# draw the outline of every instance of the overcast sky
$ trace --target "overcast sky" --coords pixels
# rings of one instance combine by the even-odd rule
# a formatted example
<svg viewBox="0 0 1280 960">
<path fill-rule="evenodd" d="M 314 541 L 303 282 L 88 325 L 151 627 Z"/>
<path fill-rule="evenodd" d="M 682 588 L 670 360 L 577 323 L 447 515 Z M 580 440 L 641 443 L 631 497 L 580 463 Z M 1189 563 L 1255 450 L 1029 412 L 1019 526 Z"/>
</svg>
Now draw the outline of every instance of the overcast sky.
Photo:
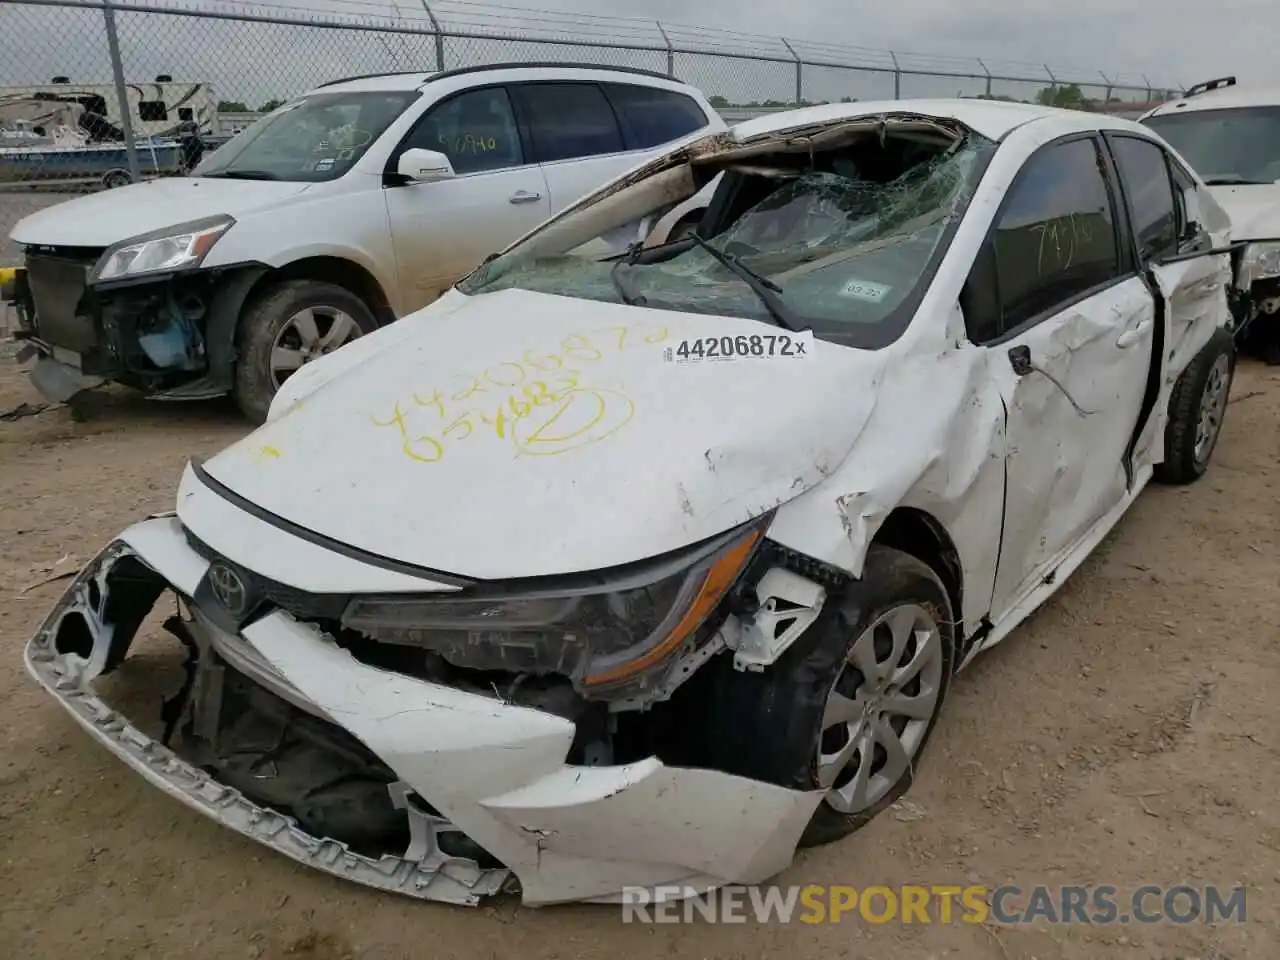
<svg viewBox="0 0 1280 960">
<path fill-rule="evenodd" d="M 438 0 L 433 7 L 448 29 L 525 37 L 523 42 L 461 38 L 447 41 L 446 66 L 505 59 L 578 59 L 666 69 L 665 55 L 655 52 L 608 51 L 537 43 L 536 39 L 571 38 L 660 46 L 663 40 L 652 20 L 662 19 L 676 47 L 788 56 L 776 37 L 786 36 L 805 60 L 890 67 L 887 49 L 895 50 L 903 67 L 980 73 L 979 57 L 993 74 L 1035 75 L 1045 63 L 1055 76 L 1096 80 L 1095 97 L 1104 91 L 1102 76 L 1143 87 L 1144 72 L 1155 86 L 1184 85 L 1233 72 L 1244 82 L 1279 82 L 1275 40 L 1280 34 L 1280 0 L 1074 0 L 1054 3 L 1038 0 L 699 0 L 506 0 L 506 8 L 458 0 Z M 121 12 L 117 17 L 128 80 L 147 80 L 161 72 L 214 84 L 218 96 L 258 105 L 264 99 L 292 96 L 328 79 L 359 73 L 434 66 L 434 42 L 425 36 L 204 20 L 189 17 Z M 111 79 L 100 11 L 0 4 L 0 84 L 45 83 L 57 73 L 85 83 Z M 795 74 L 791 65 L 682 53 L 676 57 L 676 75 L 735 102 L 792 98 Z M 394 16 L 411 31 L 429 28 L 419 0 L 263 0 L 250 6 L 218 0 L 187 0 L 186 6 L 218 11 L 251 10 L 295 18 L 328 15 L 386 25 Z M 892 96 L 891 74 L 805 67 L 803 95 L 812 100 Z M 947 96 L 982 93 L 983 81 L 904 76 L 902 96 Z M 993 91 L 1029 99 L 1043 83 L 996 83 Z M 520 12 L 510 8 L 518 4 L 551 13 Z"/>
</svg>

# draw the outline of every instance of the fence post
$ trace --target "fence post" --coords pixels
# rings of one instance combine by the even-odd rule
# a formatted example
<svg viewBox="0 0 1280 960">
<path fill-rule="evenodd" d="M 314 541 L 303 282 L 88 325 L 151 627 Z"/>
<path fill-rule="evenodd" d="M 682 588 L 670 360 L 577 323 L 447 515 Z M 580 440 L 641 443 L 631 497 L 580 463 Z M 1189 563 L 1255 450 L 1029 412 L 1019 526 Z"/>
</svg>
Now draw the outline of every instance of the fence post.
<svg viewBox="0 0 1280 960">
<path fill-rule="evenodd" d="M 795 85 L 794 102 L 797 107 L 802 103 L 803 99 L 802 72 L 802 62 L 789 41 L 785 38 L 779 38 L 795 62 Z"/>
<path fill-rule="evenodd" d="M 426 0 L 420 0 L 431 24 L 434 35 L 437 73 L 445 70 L 444 55 L 444 37 L 440 23 Z"/>
<path fill-rule="evenodd" d="M 1050 85 L 1050 93 L 1052 97 L 1056 98 L 1058 84 L 1056 78 L 1050 69 L 1047 64 L 1046 65 L 1042 65 L 1051 82 Z"/>
<path fill-rule="evenodd" d="M 1146 84 L 1146 102 L 1149 103 L 1153 100 L 1153 89 L 1150 81 L 1145 74 L 1140 74 Z"/>
<path fill-rule="evenodd" d="M 1110 103 L 1113 93 L 1114 83 L 1100 70 L 1099 74 L 1103 79 L 1106 85 L 1105 90 L 1104 103 Z"/>
<path fill-rule="evenodd" d="M 983 61 L 979 58 L 975 58 L 986 76 L 985 85 L 985 95 L 989 100 L 992 95 L 992 77 L 990 72 Z"/>
<path fill-rule="evenodd" d="M 110 0 L 103 0 L 103 9 L 109 57 L 111 62 L 114 85 L 121 116 L 121 128 L 124 135 L 127 160 L 131 181 L 135 183 L 140 182 L 140 171 L 137 154 L 136 142 L 132 126 L 131 109 L 128 98 L 124 70 L 120 50 L 114 10 Z"/>
<path fill-rule="evenodd" d="M 665 45 L 667 58 L 667 76 L 675 80 L 674 61 L 674 51 L 673 46 L 660 20 L 656 20 L 655 23 Z"/>
<path fill-rule="evenodd" d="M 901 72 L 897 57 L 894 51 L 888 50 L 889 55 L 894 65 L 894 99 L 897 100 L 901 99 Z"/>
</svg>

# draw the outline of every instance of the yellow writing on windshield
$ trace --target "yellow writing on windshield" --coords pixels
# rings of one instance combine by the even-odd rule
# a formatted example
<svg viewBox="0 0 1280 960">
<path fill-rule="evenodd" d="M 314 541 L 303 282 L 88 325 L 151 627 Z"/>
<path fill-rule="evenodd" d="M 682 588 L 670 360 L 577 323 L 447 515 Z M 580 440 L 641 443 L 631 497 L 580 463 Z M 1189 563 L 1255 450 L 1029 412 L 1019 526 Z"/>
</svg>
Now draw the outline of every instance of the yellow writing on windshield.
<svg viewBox="0 0 1280 960">
<path fill-rule="evenodd" d="M 589 335 L 577 333 L 564 337 L 554 351 L 528 349 L 520 357 L 504 360 L 474 373 L 457 374 L 429 390 L 422 390 L 395 401 L 390 410 L 372 418 L 373 423 L 395 437 L 405 458 L 429 465 L 441 461 L 454 446 L 486 438 L 510 444 L 515 456 L 554 456 L 588 446 L 614 435 L 633 419 L 637 408 L 631 398 L 618 388 L 595 385 L 586 380 L 591 366 L 614 354 L 639 346 L 660 344 L 669 338 L 667 327 L 633 325 L 604 328 Z"/>
</svg>

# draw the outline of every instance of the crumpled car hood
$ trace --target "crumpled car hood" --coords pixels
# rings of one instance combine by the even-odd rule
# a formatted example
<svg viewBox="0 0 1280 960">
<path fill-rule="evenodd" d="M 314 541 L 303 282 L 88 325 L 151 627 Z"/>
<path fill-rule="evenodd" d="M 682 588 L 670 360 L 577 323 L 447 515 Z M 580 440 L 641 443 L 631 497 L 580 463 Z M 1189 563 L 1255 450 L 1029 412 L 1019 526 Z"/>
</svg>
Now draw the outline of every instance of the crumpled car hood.
<svg viewBox="0 0 1280 960">
<path fill-rule="evenodd" d="M 1231 219 L 1233 240 L 1280 240 L 1280 184 L 1269 185 L 1214 186 L 1208 188 L 1212 196 L 1226 211 Z"/>
<path fill-rule="evenodd" d="M 776 336 L 786 331 L 751 320 L 661 311 L 510 289 L 427 309 L 396 324 L 415 326 L 411 336 L 401 330 L 268 423 L 203 465 L 210 477 L 264 510 L 299 526 L 380 556 L 466 577 L 497 579 L 595 570 L 642 559 L 698 542 L 778 506 L 820 483 L 846 458 L 874 406 L 887 351 L 868 352 L 816 341 L 806 358 L 679 363 L 664 357 L 683 337 Z"/>
</svg>

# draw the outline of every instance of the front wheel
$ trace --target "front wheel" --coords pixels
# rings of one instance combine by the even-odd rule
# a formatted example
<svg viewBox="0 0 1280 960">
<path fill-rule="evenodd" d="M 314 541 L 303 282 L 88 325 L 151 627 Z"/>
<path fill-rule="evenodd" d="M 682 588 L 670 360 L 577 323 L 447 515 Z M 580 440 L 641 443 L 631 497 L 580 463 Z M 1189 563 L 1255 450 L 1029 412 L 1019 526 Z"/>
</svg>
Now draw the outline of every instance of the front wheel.
<svg viewBox="0 0 1280 960">
<path fill-rule="evenodd" d="M 309 280 L 294 280 L 273 285 L 252 301 L 241 317 L 238 336 L 239 354 L 234 387 L 235 399 L 245 416 L 256 425 L 264 422 L 273 397 L 290 376 L 305 365 L 376 329 L 377 324 L 371 309 L 352 292 L 334 284 Z"/>
<path fill-rule="evenodd" d="M 1154 468 L 1154 479 L 1164 484 L 1183 485 L 1196 481 L 1205 473 L 1220 436 L 1234 372 L 1236 354 L 1233 336 L 1220 328 L 1180 375 L 1171 394 L 1166 428 L 1164 461 Z"/>
<path fill-rule="evenodd" d="M 934 570 L 913 556 L 875 544 L 869 551 L 861 578 L 830 598 L 816 622 L 763 673 L 736 672 L 727 657 L 716 663 L 709 719 L 709 750 L 714 768 L 795 789 L 827 791 L 800 840 L 804 847 L 836 841 L 867 823 L 909 789 L 948 692 L 955 665 L 955 619 L 947 592 Z"/>
</svg>

